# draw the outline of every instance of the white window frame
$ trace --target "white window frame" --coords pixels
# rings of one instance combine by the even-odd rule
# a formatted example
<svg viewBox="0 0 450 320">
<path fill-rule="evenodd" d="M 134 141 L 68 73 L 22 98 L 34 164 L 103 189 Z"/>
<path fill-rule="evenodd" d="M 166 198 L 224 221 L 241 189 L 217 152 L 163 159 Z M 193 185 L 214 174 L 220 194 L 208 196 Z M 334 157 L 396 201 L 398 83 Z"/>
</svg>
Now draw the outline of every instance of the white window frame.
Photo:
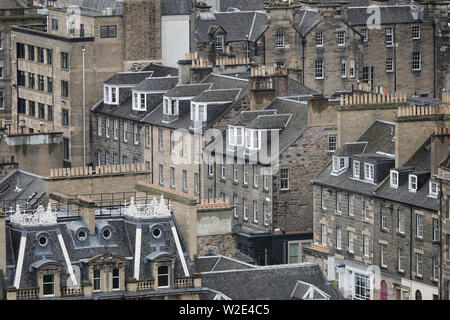
<svg viewBox="0 0 450 320">
<path fill-rule="evenodd" d="M 438 189 L 439 191 L 438 183 L 436 182 L 430 181 L 429 184 L 429 197 L 436 198 L 438 197 Z"/>
<path fill-rule="evenodd" d="M 437 257 L 432 257 L 432 280 L 438 281 L 439 275 L 439 258 Z"/>
<path fill-rule="evenodd" d="M 387 266 L 387 249 L 387 245 L 385 244 L 380 244 L 380 264 L 381 266 L 386 268 Z"/>
<path fill-rule="evenodd" d="M 337 45 L 340 46 L 345 46 L 346 40 L 346 31 L 337 31 L 336 36 Z"/>
<path fill-rule="evenodd" d="M 110 119 L 109 117 L 105 117 L 105 124 L 106 130 L 105 134 L 106 138 L 109 138 L 110 136 L 109 132 L 110 126 Z"/>
<path fill-rule="evenodd" d="M 336 192 L 336 212 L 338 213 L 342 213 L 342 192 Z"/>
<path fill-rule="evenodd" d="M 315 61 L 315 79 L 324 79 L 324 72 L 323 61 L 322 59 L 318 59 L 316 60 Z"/>
<path fill-rule="evenodd" d="M 265 226 L 268 226 L 270 222 L 270 214 L 269 205 L 266 200 L 264 203 L 263 201 L 263 217 L 264 222 L 263 222 Z"/>
<path fill-rule="evenodd" d="M 248 165 L 246 162 L 243 166 L 243 181 L 244 185 L 248 185 Z"/>
<path fill-rule="evenodd" d="M 347 66 L 347 62 L 345 58 L 341 58 L 341 78 L 346 78 L 347 76 L 347 70 L 346 72 Z"/>
<path fill-rule="evenodd" d="M 399 178 L 399 172 L 395 170 L 391 170 L 390 173 L 390 187 L 393 188 L 398 188 Z"/>
<path fill-rule="evenodd" d="M 364 163 L 364 177 L 366 181 L 374 183 L 374 165 L 370 163 Z"/>
<path fill-rule="evenodd" d="M 93 292 L 101 292 L 102 290 L 102 288 L 101 283 L 102 285 L 101 274 L 102 274 L 101 269 L 93 269 Z M 95 282 L 98 281 L 99 286 L 99 289 L 95 289 Z M 96 271 L 98 271 L 98 277 L 96 277 Z"/>
<path fill-rule="evenodd" d="M 349 204 L 348 207 L 349 208 L 348 211 L 349 216 L 354 216 L 354 202 L 355 196 L 351 194 L 349 194 L 348 199 Z"/>
<path fill-rule="evenodd" d="M 356 160 L 353 160 L 353 178 L 360 179 L 360 161 Z"/>
<path fill-rule="evenodd" d="M 416 252 L 416 275 L 420 277 L 424 276 L 423 275 L 423 254 Z"/>
<path fill-rule="evenodd" d="M 354 78 L 356 75 L 356 60 L 354 59 L 350 59 L 349 72 L 350 78 Z"/>
<path fill-rule="evenodd" d="M 128 120 L 124 120 L 123 123 L 124 130 L 123 131 L 123 141 L 125 142 L 129 141 L 127 140 L 128 132 Z"/>
<path fill-rule="evenodd" d="M 404 234 L 405 232 L 405 212 L 400 207 L 398 210 L 398 232 Z"/>
<path fill-rule="evenodd" d="M 97 132 L 98 136 L 102 136 L 102 119 L 100 118 L 102 118 L 99 114 L 97 117 Z"/>
<path fill-rule="evenodd" d="M 399 272 L 404 272 L 404 249 L 399 247 L 398 250 L 398 264 L 397 268 Z"/>
<path fill-rule="evenodd" d="M 118 138 L 119 132 L 119 119 L 114 119 L 113 122 L 114 130 L 113 135 L 115 140 L 119 139 Z"/>
<path fill-rule="evenodd" d="M 226 167 L 224 163 L 222 163 L 221 166 L 221 179 L 225 180 L 226 178 Z"/>
<path fill-rule="evenodd" d="M 133 126 L 134 132 L 134 143 L 135 145 L 139 144 L 139 140 L 138 137 L 139 133 L 138 124 L 134 124 Z"/>
<path fill-rule="evenodd" d="M 159 128 L 158 129 L 158 147 L 160 151 L 163 151 L 164 149 L 163 132 L 163 129 Z"/>
<path fill-rule="evenodd" d="M 327 209 L 326 200 L 327 200 L 326 193 L 326 189 L 323 187 L 322 186 L 321 193 L 321 206 L 322 210 L 326 210 Z"/>
<path fill-rule="evenodd" d="M 420 214 L 416 214 L 416 236 L 421 239 L 423 238 L 423 215 Z"/>
<path fill-rule="evenodd" d="M 187 174 L 187 170 L 183 170 L 182 172 L 183 180 L 183 191 L 187 191 L 188 189 Z"/>
<path fill-rule="evenodd" d="M 410 174 L 408 178 L 408 191 L 412 192 L 416 192 L 417 191 L 418 179 L 417 175 Z"/>
<path fill-rule="evenodd" d="M 238 182 L 238 170 L 239 168 L 237 164 L 235 163 L 233 163 L 233 178 L 234 182 Z"/>
<path fill-rule="evenodd" d="M 146 125 L 145 128 L 145 145 L 148 147 L 152 146 L 151 145 L 151 133 L 150 126 Z"/>
<path fill-rule="evenodd" d="M 264 190 L 268 190 L 269 188 L 269 176 L 267 175 L 263 175 L 263 186 Z"/>
<path fill-rule="evenodd" d="M 224 35 L 216 35 L 215 40 L 215 48 L 218 49 L 223 49 L 224 47 Z"/>
<path fill-rule="evenodd" d="M 389 72 L 393 72 L 394 68 L 394 61 L 392 57 L 388 57 L 390 58 L 386 58 L 386 72 L 391 73 Z"/>
<path fill-rule="evenodd" d="M 199 174 L 200 173 L 196 172 L 194 174 L 194 193 L 198 194 L 199 192 Z"/>
<path fill-rule="evenodd" d="M 158 288 L 169 288 L 170 286 L 170 270 L 171 270 L 170 266 L 166 265 L 158 265 L 157 268 L 157 277 L 159 278 L 161 276 L 167 276 L 167 285 L 165 286 L 160 286 L 158 280 Z M 159 268 L 161 267 L 167 267 L 167 274 L 165 273 L 159 273 Z"/>
<path fill-rule="evenodd" d="M 325 224 L 321 224 L 321 245 L 326 246 L 327 246 L 327 226 Z"/>
<path fill-rule="evenodd" d="M 331 152 L 335 152 L 337 149 L 337 134 L 329 134 L 328 137 L 328 151 Z"/>
<path fill-rule="evenodd" d="M 387 230 L 388 229 L 387 226 L 387 214 L 386 210 L 387 210 L 386 208 L 382 208 L 381 211 L 381 227 L 383 230 Z"/>
<path fill-rule="evenodd" d="M 279 48 L 284 48 L 285 46 L 285 34 L 283 33 L 276 33 L 276 47 Z"/>
<path fill-rule="evenodd" d="M 289 180 L 289 168 L 281 168 L 280 171 L 280 190 L 286 191 L 284 190 L 289 190 L 290 185 Z M 283 181 L 287 183 L 284 184 L 285 187 L 283 187 Z M 287 171 L 287 175 L 282 174 L 285 173 L 286 173 Z"/>
<path fill-rule="evenodd" d="M 421 52 L 413 52 L 412 55 L 412 70 L 415 71 L 420 71 L 421 69 Z"/>
<path fill-rule="evenodd" d="M 417 40 L 421 38 L 421 33 L 420 26 L 412 26 L 412 38 L 413 40 Z"/>
<path fill-rule="evenodd" d="M 315 37 L 316 46 L 319 47 L 323 47 L 323 32 L 316 32 Z"/>
<path fill-rule="evenodd" d="M 170 187 L 174 188 L 175 186 L 175 169 L 174 167 L 170 167 Z"/>
<path fill-rule="evenodd" d="M 243 219 L 246 221 L 248 221 L 248 200 L 245 198 L 243 198 Z"/>
<path fill-rule="evenodd" d="M 350 253 L 354 253 L 354 244 L 353 233 L 352 231 L 348 231 L 348 252 Z"/>
<path fill-rule="evenodd" d="M 393 28 L 391 27 L 389 27 L 385 29 L 385 46 L 388 47 L 392 47 L 394 43 L 394 39 Z"/>
<path fill-rule="evenodd" d="M 368 199 L 363 199 L 363 216 L 365 220 L 368 220 L 369 219 L 368 215 L 369 201 Z"/>
<path fill-rule="evenodd" d="M 164 166 L 161 164 L 159 164 L 159 183 L 160 185 L 164 185 Z"/>
<path fill-rule="evenodd" d="M 370 255 L 370 240 L 369 236 L 365 235 L 363 235 L 363 253 L 365 257 L 369 257 Z"/>
<path fill-rule="evenodd" d="M 440 236 L 439 229 L 439 220 L 435 218 L 432 218 L 432 226 L 433 230 L 432 235 L 432 241 L 439 241 L 439 234 Z"/>
<path fill-rule="evenodd" d="M 257 165 L 255 163 L 253 166 L 253 185 L 254 187 L 258 187 L 259 185 L 259 174 L 258 169 L 259 169 Z"/>
<path fill-rule="evenodd" d="M 234 217 L 238 217 L 238 210 L 237 212 L 238 204 L 238 196 L 237 194 L 233 194 L 233 203 L 234 207 L 233 209 Z"/>
<path fill-rule="evenodd" d="M 336 231 L 336 249 L 338 250 L 342 250 L 342 232 L 340 228 L 337 228 Z"/>
<path fill-rule="evenodd" d="M 44 288 L 45 284 L 52 284 L 53 288 L 53 293 L 49 294 L 43 294 L 43 297 L 51 297 L 55 296 L 56 287 L 55 284 L 56 277 L 55 274 L 44 274 L 42 278 L 42 292 L 44 292 Z M 50 282 L 44 282 L 44 276 L 52 276 L 52 281 Z"/>
<path fill-rule="evenodd" d="M 258 211 L 258 202 L 255 200 L 253 200 L 253 221 L 254 223 L 258 223 L 258 217 L 257 219 Z"/>
</svg>

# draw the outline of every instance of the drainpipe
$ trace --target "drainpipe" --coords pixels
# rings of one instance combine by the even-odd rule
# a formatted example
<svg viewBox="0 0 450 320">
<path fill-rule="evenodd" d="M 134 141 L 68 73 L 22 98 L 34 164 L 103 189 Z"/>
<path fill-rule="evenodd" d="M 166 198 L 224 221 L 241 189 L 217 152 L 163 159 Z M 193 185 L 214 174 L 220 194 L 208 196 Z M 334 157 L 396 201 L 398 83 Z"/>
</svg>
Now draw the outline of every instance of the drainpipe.
<svg viewBox="0 0 450 320">
<path fill-rule="evenodd" d="M 435 45 L 436 39 L 436 25 L 434 21 L 433 22 L 433 97 L 436 98 L 436 43 Z"/>
<path fill-rule="evenodd" d="M 305 83 L 304 79 L 305 61 L 305 51 L 306 39 L 303 35 L 302 37 L 302 69 L 302 82 L 303 86 Z"/>
<path fill-rule="evenodd" d="M 154 184 L 154 153 L 153 155 L 154 150 L 153 145 L 153 125 L 151 125 L 149 129 L 150 131 L 151 155 L 151 183 Z"/>
<path fill-rule="evenodd" d="M 397 71 L 396 73 L 397 67 L 396 69 L 397 63 L 396 48 L 395 41 L 394 44 L 394 60 L 393 65 L 394 63 L 394 92 L 397 92 Z M 395 24 L 394 26 L 394 38 L 395 36 Z"/>
<path fill-rule="evenodd" d="M 85 111 L 86 105 L 86 97 L 85 76 L 85 51 L 86 51 L 84 46 L 83 45 L 81 49 L 82 55 L 82 64 L 83 74 L 82 78 L 83 86 L 82 90 L 83 90 L 83 118 L 83 167 L 87 166 L 86 165 L 86 109 Z"/>
<path fill-rule="evenodd" d="M 410 280 L 412 280 L 412 269 L 413 251 L 413 210 L 411 206 L 410 209 Z M 412 295 L 412 292 L 409 293 Z"/>
</svg>

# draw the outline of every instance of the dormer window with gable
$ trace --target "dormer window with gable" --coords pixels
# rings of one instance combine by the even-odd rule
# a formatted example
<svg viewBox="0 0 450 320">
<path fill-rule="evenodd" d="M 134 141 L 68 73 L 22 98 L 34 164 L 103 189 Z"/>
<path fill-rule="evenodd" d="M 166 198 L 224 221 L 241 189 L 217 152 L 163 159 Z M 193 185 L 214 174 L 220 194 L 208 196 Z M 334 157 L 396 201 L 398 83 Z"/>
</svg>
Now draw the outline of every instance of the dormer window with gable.
<svg viewBox="0 0 450 320">
<path fill-rule="evenodd" d="M 409 179 L 408 190 L 411 192 L 415 192 L 417 191 L 417 187 L 418 183 L 417 176 L 412 174 L 409 175 Z"/>
<path fill-rule="evenodd" d="M 399 176 L 399 175 L 398 171 L 392 170 L 390 172 L 390 187 L 394 188 L 398 188 Z"/>
<path fill-rule="evenodd" d="M 232 146 L 242 146 L 244 145 L 243 136 L 244 127 L 229 126 L 228 132 L 229 140 L 229 145 Z"/>
<path fill-rule="evenodd" d="M 133 92 L 133 98 L 132 109 L 136 111 L 146 111 L 147 109 L 147 102 L 146 95 L 145 93 Z"/>
<path fill-rule="evenodd" d="M 224 35 L 217 35 L 215 39 L 215 48 L 218 49 L 223 49 L 224 47 Z"/>
<path fill-rule="evenodd" d="M 119 92 L 119 88 L 115 87 L 108 86 L 104 86 L 104 103 L 108 104 L 112 104 L 117 105 L 119 102 L 118 96 Z"/>
<path fill-rule="evenodd" d="M 436 182 L 430 181 L 429 186 L 429 196 L 435 198 L 439 197 L 438 196 L 438 184 Z"/>
<path fill-rule="evenodd" d="M 346 168 L 347 170 L 348 166 L 349 161 L 348 157 L 343 157 L 333 156 L 333 173 L 335 174 L 342 173 Z"/>
</svg>

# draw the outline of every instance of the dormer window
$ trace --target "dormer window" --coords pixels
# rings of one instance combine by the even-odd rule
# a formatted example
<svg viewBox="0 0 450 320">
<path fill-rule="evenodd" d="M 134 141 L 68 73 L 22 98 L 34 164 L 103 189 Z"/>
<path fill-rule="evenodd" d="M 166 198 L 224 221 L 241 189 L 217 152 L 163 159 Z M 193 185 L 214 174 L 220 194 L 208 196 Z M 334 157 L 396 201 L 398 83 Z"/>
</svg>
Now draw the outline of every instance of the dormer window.
<svg viewBox="0 0 450 320">
<path fill-rule="evenodd" d="M 249 149 L 260 149 L 260 132 L 257 130 L 249 129 L 245 129 L 245 147 Z"/>
<path fill-rule="evenodd" d="M 348 167 L 348 157 L 343 157 L 333 156 L 333 173 L 340 173 Z"/>
<path fill-rule="evenodd" d="M 408 188 L 410 192 L 416 192 L 417 190 L 417 176 L 415 175 L 410 174 L 409 177 L 409 184 Z"/>
<path fill-rule="evenodd" d="M 215 39 L 215 48 L 218 49 L 223 49 L 224 45 L 224 36 L 222 35 L 217 35 Z"/>
<path fill-rule="evenodd" d="M 374 165 L 369 163 L 366 163 L 364 164 L 365 180 L 370 182 L 374 182 Z"/>
<path fill-rule="evenodd" d="M 206 105 L 204 104 L 200 104 L 192 103 L 191 106 L 191 119 L 192 121 L 201 122 L 206 122 L 207 118 L 207 114 Z"/>
<path fill-rule="evenodd" d="M 104 86 L 104 103 L 109 104 L 113 104 L 117 105 L 119 101 L 118 102 L 119 99 L 118 98 L 119 88 L 116 87 Z"/>
<path fill-rule="evenodd" d="M 163 111 L 164 115 L 177 116 L 178 116 L 179 112 L 179 101 L 176 99 L 164 98 L 164 106 Z"/>
<path fill-rule="evenodd" d="M 399 175 L 398 171 L 391 170 L 390 173 L 390 187 L 394 188 L 398 188 Z"/>
<path fill-rule="evenodd" d="M 360 161 L 357 160 L 353 160 L 353 178 L 358 179 L 360 178 Z"/>
<path fill-rule="evenodd" d="M 133 105 L 132 109 L 136 111 L 146 111 L 147 109 L 146 93 L 133 92 L 133 101 L 132 105 Z"/>
<path fill-rule="evenodd" d="M 430 181 L 429 186 L 429 195 L 430 197 L 437 198 L 438 194 L 438 184 L 436 182 Z"/>
<path fill-rule="evenodd" d="M 243 133 L 244 129 L 241 127 L 229 126 L 228 134 L 229 136 L 229 142 L 230 146 L 243 146 Z"/>
</svg>

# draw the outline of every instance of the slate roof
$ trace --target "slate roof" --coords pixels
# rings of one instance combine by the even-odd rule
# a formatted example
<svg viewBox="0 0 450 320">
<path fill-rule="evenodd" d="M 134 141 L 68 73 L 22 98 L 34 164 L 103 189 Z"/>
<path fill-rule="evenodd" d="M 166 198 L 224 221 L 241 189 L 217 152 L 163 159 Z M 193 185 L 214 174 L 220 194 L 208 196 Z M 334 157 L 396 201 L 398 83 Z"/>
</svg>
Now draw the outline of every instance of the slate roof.
<svg viewBox="0 0 450 320">
<path fill-rule="evenodd" d="M 19 204 L 23 208 L 33 208 L 41 199 L 45 194 L 46 190 L 44 178 L 31 173 L 19 170 L 15 170 L 0 182 L 0 204 L 2 208 L 10 209 L 11 206 L 14 211 L 16 204 Z"/>
<path fill-rule="evenodd" d="M 12 0 L 4 0 L 0 1 L 0 9 L 15 9 L 22 8 L 26 7 L 20 1 Z"/>
<path fill-rule="evenodd" d="M 413 14 L 410 5 L 395 5 L 393 6 L 380 6 L 380 22 L 382 25 L 387 24 L 414 23 L 420 23 L 425 21 L 420 18 L 416 18 Z M 367 11 L 367 7 L 349 7 L 347 13 L 347 20 L 350 26 L 362 25 L 366 25 L 369 17 L 373 14 L 372 12 L 368 13 Z"/>
<path fill-rule="evenodd" d="M 148 92 L 155 91 L 166 91 L 170 90 L 176 85 L 178 81 L 178 77 L 176 76 L 166 76 L 168 77 L 156 78 L 151 77 L 144 80 L 133 88 L 133 90 L 138 91 Z"/>
<path fill-rule="evenodd" d="M 126 85 L 133 86 L 141 82 L 145 79 L 152 76 L 152 72 L 148 71 L 146 72 L 119 72 L 115 74 L 110 78 L 105 81 L 104 84 L 111 85 L 122 85 L 122 86 Z"/>
<path fill-rule="evenodd" d="M 211 32 L 218 27 L 220 27 L 224 29 L 226 33 L 225 40 L 233 42 L 238 41 L 247 41 L 247 35 L 249 35 L 249 40 L 254 42 L 263 34 L 267 26 L 267 18 L 265 14 L 260 12 L 252 12 L 247 11 L 243 12 L 236 12 L 206 13 L 196 13 L 196 21 L 195 40 L 198 42 L 208 42 L 212 41 Z"/>
<path fill-rule="evenodd" d="M 377 192 L 376 195 L 381 198 L 404 203 L 419 207 L 437 211 L 438 209 L 438 199 L 434 198 L 428 196 L 429 192 L 430 171 L 431 157 L 431 138 L 428 138 L 417 150 L 408 161 L 404 164 L 403 168 L 409 168 L 408 173 L 417 174 L 422 174 L 426 177 L 425 181 L 420 182 L 420 178 L 418 184 L 418 190 L 415 192 L 408 191 L 408 179 L 405 180 L 399 179 L 399 183 L 398 188 L 391 188 L 389 178 L 384 182 Z"/>
<path fill-rule="evenodd" d="M 196 272 L 210 272 L 228 270 L 238 270 L 245 269 L 254 268 L 255 266 L 248 263 L 218 254 L 214 254 L 210 255 L 206 255 L 198 257 L 196 263 Z"/>
<path fill-rule="evenodd" d="M 178 76 L 178 69 L 176 68 L 170 67 L 155 63 L 150 63 L 140 71 L 148 71 L 152 72 L 152 77 L 157 77 L 174 76 Z"/>
<path fill-rule="evenodd" d="M 83 14 L 98 16 L 103 16 L 103 11 L 108 8 L 113 8 L 113 15 L 123 15 L 123 0 L 70 0 L 67 6 L 72 5 L 79 6 Z"/>
<path fill-rule="evenodd" d="M 206 298 L 213 299 L 218 291 L 233 300 L 289 300 L 298 280 L 314 285 L 330 295 L 331 299 L 339 299 L 333 287 L 327 280 L 323 271 L 318 262 L 307 263 L 283 265 L 263 266 L 257 266 L 241 269 L 227 269 L 219 271 L 206 272 L 202 272 L 202 286 L 216 291 L 206 295 Z"/>
<path fill-rule="evenodd" d="M 275 114 L 277 115 L 259 115 L 246 126 L 247 128 L 256 129 L 284 129 L 286 126 L 291 117 L 291 114 L 283 115 Z"/>
<path fill-rule="evenodd" d="M 343 147 L 336 152 L 335 153 L 336 156 L 349 156 L 355 154 L 363 154 L 365 149 L 367 146 L 367 142 L 355 142 L 351 143 L 345 143 Z"/>
<path fill-rule="evenodd" d="M 244 0 L 246 1 L 238 0 L 220 0 L 220 11 L 224 12 L 228 10 L 230 8 L 235 8 L 240 10 L 241 11 L 249 11 L 264 10 L 264 0 Z"/>
<path fill-rule="evenodd" d="M 18 261 L 20 239 L 22 234 L 26 236 L 26 242 L 24 258 L 20 282 L 20 287 L 35 287 L 37 276 L 33 271 L 38 266 L 49 261 L 54 261 L 62 265 L 61 274 L 61 284 L 65 285 L 70 277 L 67 269 L 62 247 L 58 238 L 60 234 L 72 265 L 75 265 L 75 272 L 77 276 L 77 282 L 89 279 L 87 263 L 99 255 L 114 255 L 126 260 L 126 278 L 134 277 L 134 261 L 136 228 L 140 224 L 142 233 L 140 268 L 140 279 L 148 279 L 152 277 L 148 263 L 144 258 L 158 256 L 157 252 L 166 252 L 175 257 L 175 268 L 174 273 L 175 277 L 184 277 L 184 272 L 181 265 L 181 259 L 176 247 L 175 239 L 171 230 L 173 225 L 177 229 L 183 255 L 188 267 L 189 273 L 193 272 L 195 266 L 189 259 L 189 254 L 174 217 L 154 218 L 136 221 L 125 216 L 124 215 L 105 217 L 95 217 L 96 233 L 88 235 L 86 240 L 80 241 L 76 235 L 79 230 L 87 230 L 87 226 L 81 218 L 66 220 L 58 220 L 58 225 L 35 227 L 29 228 L 15 225 L 7 224 L 7 237 L 6 246 L 8 259 L 7 263 L 6 280 L 7 285 L 13 285 Z M 38 239 L 43 232 L 49 237 L 48 245 L 44 247 L 38 246 Z M 162 236 L 156 240 L 151 234 L 151 229 L 158 224 L 162 231 Z M 104 227 L 112 229 L 112 238 L 106 241 L 101 235 Z"/>
<path fill-rule="evenodd" d="M 302 10 L 301 10 L 293 16 L 293 26 L 300 34 L 304 36 L 309 33 L 312 29 L 320 23 L 321 19 L 321 17 L 319 11 L 314 9 L 304 9 Z"/>
<path fill-rule="evenodd" d="M 288 81 L 288 89 L 287 96 L 309 95 L 316 95 L 320 93 L 310 88 L 305 86 L 299 82 L 293 79 L 289 78 Z"/>
<path fill-rule="evenodd" d="M 194 102 L 203 102 L 207 103 L 216 102 L 221 102 L 232 101 L 236 100 L 236 99 L 240 93 L 241 89 L 218 89 L 214 90 L 207 90 L 203 91 L 200 95 L 191 100 Z"/>
<path fill-rule="evenodd" d="M 445 159 L 445 160 L 441 162 L 440 167 L 448 169 L 450 169 L 450 152 L 449 154 Z"/>
<path fill-rule="evenodd" d="M 189 15 L 192 11 L 193 9 L 192 4 L 192 0 L 165 0 L 161 1 L 161 13 L 163 16 L 168 15 Z"/>
<path fill-rule="evenodd" d="M 178 85 L 171 89 L 166 95 L 168 97 L 176 98 L 177 97 L 194 97 L 200 94 L 204 91 L 210 89 L 212 84 L 208 83 L 204 84 L 186 84 Z"/>
</svg>

